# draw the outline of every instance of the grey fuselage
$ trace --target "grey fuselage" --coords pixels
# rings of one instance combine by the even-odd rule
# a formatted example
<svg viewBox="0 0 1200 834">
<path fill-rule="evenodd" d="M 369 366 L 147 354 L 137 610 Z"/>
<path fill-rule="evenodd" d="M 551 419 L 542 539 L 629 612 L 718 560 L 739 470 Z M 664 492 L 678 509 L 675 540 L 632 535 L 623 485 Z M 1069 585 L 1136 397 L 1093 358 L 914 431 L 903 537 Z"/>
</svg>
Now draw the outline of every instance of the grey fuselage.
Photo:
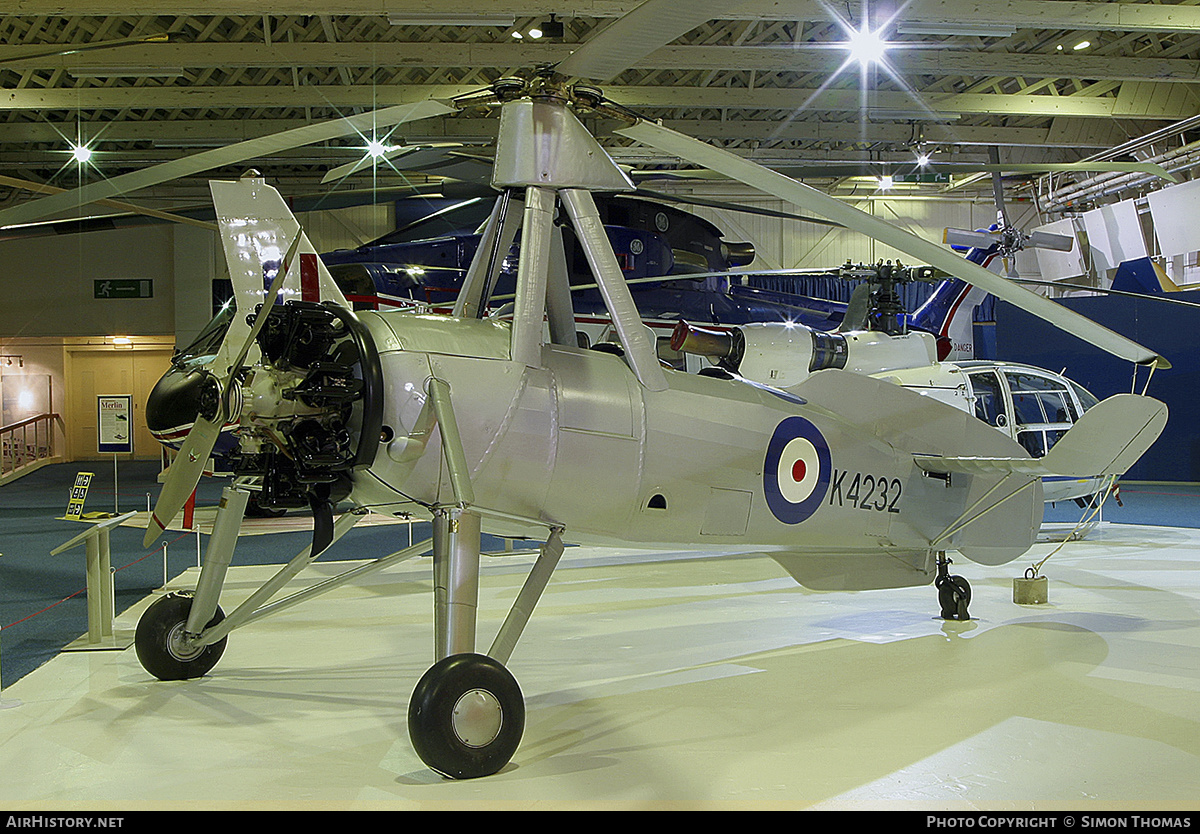
<svg viewBox="0 0 1200 834">
<path fill-rule="evenodd" d="M 564 527 L 563 539 L 579 543 L 769 553 L 805 584 L 815 587 L 883 587 L 928 582 L 936 550 L 960 549 L 975 560 L 991 563 L 1006 561 L 1027 550 L 1042 517 L 1038 484 L 934 546 L 931 542 L 964 515 L 997 480 L 981 477 L 930 478 L 913 464 L 912 453 L 1020 454 L 1013 442 L 958 409 L 861 375 L 835 371 L 821 372 L 792 389 L 777 389 L 744 381 L 667 370 L 668 388 L 658 392 L 643 388 L 620 355 L 557 345 L 543 345 L 539 367 L 509 359 L 509 326 L 504 322 L 391 312 L 359 314 L 375 341 L 383 371 L 385 442 L 368 470 L 356 474 L 352 499 L 383 513 L 453 502 L 436 428 L 430 431 L 426 381 L 433 376 L 449 383 L 477 505 L 495 513 L 484 517 L 485 529 L 504 535 L 536 535 L 536 522 Z"/>
</svg>

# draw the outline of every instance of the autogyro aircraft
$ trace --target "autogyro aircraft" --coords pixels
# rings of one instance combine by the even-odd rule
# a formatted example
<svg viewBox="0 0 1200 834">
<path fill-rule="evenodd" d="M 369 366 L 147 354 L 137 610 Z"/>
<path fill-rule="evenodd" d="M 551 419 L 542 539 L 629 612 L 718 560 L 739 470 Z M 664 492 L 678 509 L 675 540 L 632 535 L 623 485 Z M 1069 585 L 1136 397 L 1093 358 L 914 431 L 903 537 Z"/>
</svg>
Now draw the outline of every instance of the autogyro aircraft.
<svg viewBox="0 0 1200 834">
<path fill-rule="evenodd" d="M 903 231 L 767 169 L 606 105 L 596 88 L 571 81 L 614 74 L 604 52 L 580 49 L 565 62 L 526 81 L 498 83 L 493 94 L 501 113 L 494 184 L 500 193 L 481 246 L 450 316 L 351 310 L 278 193 L 257 176 L 211 185 L 239 311 L 208 371 L 208 404 L 189 432 L 152 513 L 145 543 L 154 541 L 191 493 L 223 424 L 237 423 L 241 475 L 261 478 L 281 499 L 308 503 L 314 510 L 314 542 L 227 616 L 218 605 L 248 493 L 237 481 L 225 490 L 196 590 L 164 597 L 148 608 L 137 626 L 137 657 L 151 674 L 166 680 L 205 675 L 219 659 L 231 630 L 312 595 L 426 550 L 416 544 L 287 598 L 272 601 L 281 588 L 361 516 L 332 513 L 341 498 L 377 513 L 421 511 L 433 518 L 436 661 L 415 687 L 407 723 L 414 748 L 429 768 L 456 779 L 495 774 L 515 753 L 524 729 L 524 696 L 506 664 L 566 542 L 765 552 L 808 588 L 865 589 L 927 584 L 946 550 L 989 565 L 1012 561 L 1031 547 L 1041 518 L 1043 473 L 1119 474 L 1155 440 L 1166 420 L 1165 405 L 1142 395 L 1121 394 L 1095 405 L 1045 457 L 1034 461 L 1019 444 L 957 408 L 868 375 L 899 355 L 932 355 L 932 340 L 919 334 L 832 337 L 806 328 L 772 328 L 773 344 L 791 340 L 801 372 L 777 385 L 664 370 L 606 240 L 591 193 L 628 189 L 629 181 L 575 116 L 590 109 L 629 124 L 621 133 L 826 216 L 978 285 L 1133 363 L 1166 366 L 1155 353 Z M 480 535 L 483 530 L 547 541 L 490 650 L 475 647 Z M 552 233 L 556 205 L 563 208 L 586 252 L 620 340 L 622 356 L 577 346 L 569 293 Z M 523 193 L 521 257 L 512 322 L 481 317 L 514 193 Z M 659 38 L 678 7 L 651 1 L 615 24 L 618 38 L 643 30 L 649 14 Z"/>
</svg>

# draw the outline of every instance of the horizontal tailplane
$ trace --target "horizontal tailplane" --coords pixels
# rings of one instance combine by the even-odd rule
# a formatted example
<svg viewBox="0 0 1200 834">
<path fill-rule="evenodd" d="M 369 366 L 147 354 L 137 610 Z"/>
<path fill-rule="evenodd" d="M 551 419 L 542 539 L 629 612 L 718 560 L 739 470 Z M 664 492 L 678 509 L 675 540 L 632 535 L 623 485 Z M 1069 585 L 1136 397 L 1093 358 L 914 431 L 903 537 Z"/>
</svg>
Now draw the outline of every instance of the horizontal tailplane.
<svg viewBox="0 0 1200 834">
<path fill-rule="evenodd" d="M 1148 397 L 1132 394 L 1119 394 L 1105 400 L 1092 408 L 1041 458 L 991 457 L 978 456 L 950 457 L 920 454 L 913 455 L 917 465 L 926 471 L 938 473 L 1015 473 L 1038 477 L 1053 475 L 1080 478 L 1123 474 L 1148 450 L 1166 425 L 1167 405 Z"/>
</svg>

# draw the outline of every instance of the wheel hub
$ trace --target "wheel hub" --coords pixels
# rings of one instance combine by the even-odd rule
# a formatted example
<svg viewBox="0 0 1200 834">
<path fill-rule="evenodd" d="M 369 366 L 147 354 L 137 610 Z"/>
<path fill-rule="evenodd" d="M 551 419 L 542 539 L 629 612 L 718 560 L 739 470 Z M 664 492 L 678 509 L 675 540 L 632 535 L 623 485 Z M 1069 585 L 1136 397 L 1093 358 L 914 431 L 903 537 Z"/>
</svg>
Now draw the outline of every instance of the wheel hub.
<svg viewBox="0 0 1200 834">
<path fill-rule="evenodd" d="M 452 715 L 452 728 L 459 741 L 468 747 L 477 748 L 485 747 L 497 738 L 503 724 L 503 711 L 498 699 L 491 693 L 482 689 L 473 689 L 464 693 L 455 704 Z"/>
<path fill-rule="evenodd" d="M 185 662 L 195 659 L 203 652 L 204 646 L 197 644 L 186 630 L 186 622 L 182 622 L 173 627 L 167 635 L 166 646 L 169 653 L 176 661 Z"/>
</svg>

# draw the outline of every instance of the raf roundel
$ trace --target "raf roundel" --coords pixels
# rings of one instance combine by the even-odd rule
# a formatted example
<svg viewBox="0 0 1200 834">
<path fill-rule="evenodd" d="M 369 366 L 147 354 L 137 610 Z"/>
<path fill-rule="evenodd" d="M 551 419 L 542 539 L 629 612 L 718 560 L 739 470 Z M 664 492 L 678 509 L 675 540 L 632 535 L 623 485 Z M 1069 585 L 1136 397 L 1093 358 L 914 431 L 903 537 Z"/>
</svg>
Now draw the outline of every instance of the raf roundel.
<svg viewBox="0 0 1200 834">
<path fill-rule="evenodd" d="M 769 509 L 778 520 L 788 524 L 797 524 L 809 518 L 822 503 L 828 491 L 831 471 L 831 458 L 828 445 L 815 425 L 803 417 L 793 416 L 782 421 L 776 428 L 768 444 L 763 474 L 764 490 Z"/>
</svg>

